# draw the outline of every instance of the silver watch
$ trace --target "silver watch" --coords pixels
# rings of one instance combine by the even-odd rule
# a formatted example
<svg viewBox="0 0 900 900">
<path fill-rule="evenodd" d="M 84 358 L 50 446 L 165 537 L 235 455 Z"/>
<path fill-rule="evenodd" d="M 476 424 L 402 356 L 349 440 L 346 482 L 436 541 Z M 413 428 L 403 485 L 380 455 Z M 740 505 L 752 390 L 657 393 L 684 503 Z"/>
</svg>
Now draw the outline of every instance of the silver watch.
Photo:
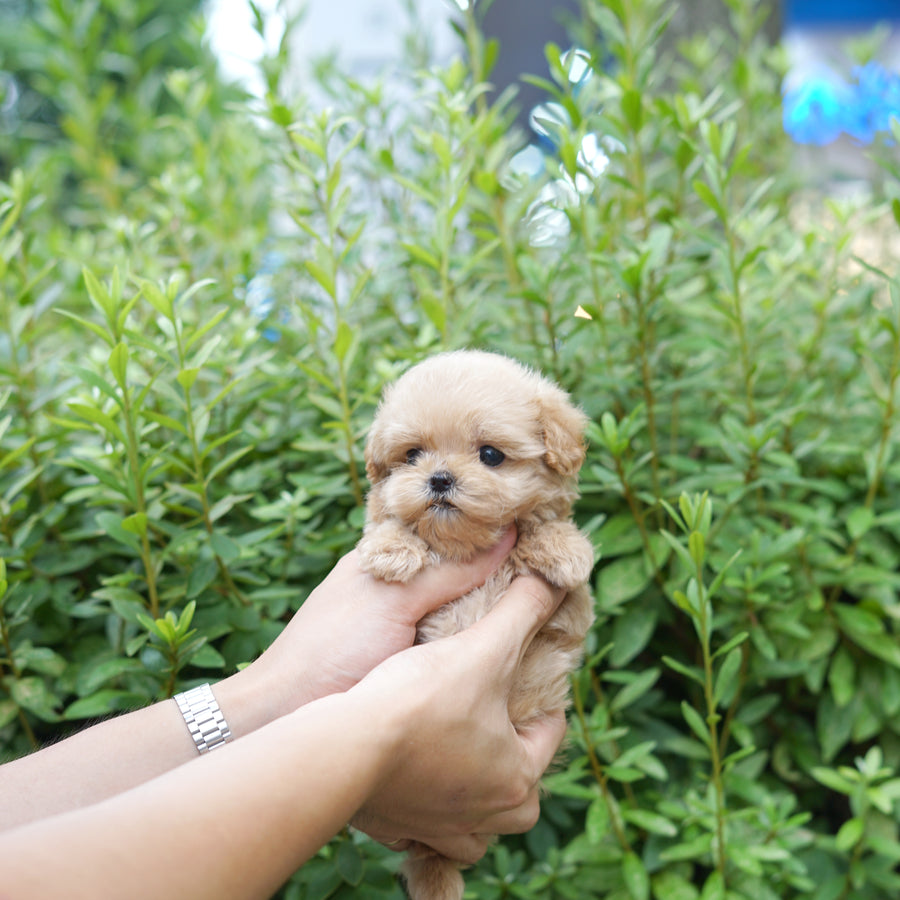
<svg viewBox="0 0 900 900">
<path fill-rule="evenodd" d="M 219 707 L 209 684 L 204 684 L 177 695 L 173 698 L 177 703 L 198 750 L 202 754 L 222 746 L 232 738 L 232 734 Z"/>
</svg>

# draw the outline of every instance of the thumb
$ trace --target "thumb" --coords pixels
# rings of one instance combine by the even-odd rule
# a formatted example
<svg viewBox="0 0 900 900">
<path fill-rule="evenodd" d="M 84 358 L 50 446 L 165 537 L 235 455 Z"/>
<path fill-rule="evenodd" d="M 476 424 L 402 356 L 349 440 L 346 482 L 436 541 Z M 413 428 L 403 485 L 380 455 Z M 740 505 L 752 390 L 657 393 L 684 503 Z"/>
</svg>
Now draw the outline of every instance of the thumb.
<svg viewBox="0 0 900 900">
<path fill-rule="evenodd" d="M 538 631 L 544 626 L 556 610 L 565 594 L 565 589 L 555 588 L 538 576 L 526 575 L 515 579 L 507 591 L 490 612 L 466 630 L 470 636 L 482 638 L 486 644 L 509 661 L 511 674 L 517 670 L 527 650 Z"/>
<path fill-rule="evenodd" d="M 428 566 L 401 588 L 408 594 L 408 607 L 417 620 L 446 603 L 464 595 L 473 589 L 483 584 L 509 553 L 517 540 L 516 528 L 509 528 L 492 548 L 478 554 L 468 562 L 445 561 L 436 566 Z"/>
</svg>

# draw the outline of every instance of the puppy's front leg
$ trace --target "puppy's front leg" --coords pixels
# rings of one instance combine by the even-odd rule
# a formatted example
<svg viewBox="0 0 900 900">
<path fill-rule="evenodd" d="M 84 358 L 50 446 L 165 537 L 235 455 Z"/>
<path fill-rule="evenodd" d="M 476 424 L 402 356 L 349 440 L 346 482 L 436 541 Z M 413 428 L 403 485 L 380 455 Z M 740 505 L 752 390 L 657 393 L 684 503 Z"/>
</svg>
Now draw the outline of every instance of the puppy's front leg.
<svg viewBox="0 0 900 900">
<path fill-rule="evenodd" d="M 428 544 L 396 520 L 389 519 L 378 523 L 367 523 L 363 536 L 358 545 L 364 567 L 369 573 L 382 580 L 396 582 L 407 582 L 430 562 Z"/>
<path fill-rule="evenodd" d="M 588 538 L 570 521 L 553 521 L 540 524 L 534 531 L 522 533 L 513 552 L 518 573 L 529 571 L 541 575 L 553 585 L 570 590 L 588 581 L 593 564 L 593 548 Z"/>
</svg>

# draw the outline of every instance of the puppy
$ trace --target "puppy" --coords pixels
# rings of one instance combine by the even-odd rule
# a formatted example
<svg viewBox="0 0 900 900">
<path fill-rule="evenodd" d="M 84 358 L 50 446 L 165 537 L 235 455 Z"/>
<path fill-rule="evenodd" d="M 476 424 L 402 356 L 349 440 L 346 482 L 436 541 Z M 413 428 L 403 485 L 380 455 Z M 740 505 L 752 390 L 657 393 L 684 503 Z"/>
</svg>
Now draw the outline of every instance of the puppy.
<svg viewBox="0 0 900 900">
<path fill-rule="evenodd" d="M 467 560 L 477 551 L 491 547 L 513 522 L 517 526 L 518 542 L 506 561 L 485 585 L 427 615 L 418 625 L 417 643 L 451 635 L 469 626 L 490 610 L 518 574 L 535 573 L 568 592 L 559 609 L 530 645 L 508 703 L 511 720 L 518 725 L 568 705 L 568 675 L 581 661 L 583 640 L 592 621 L 592 602 L 586 585 L 593 563 L 592 545 L 570 520 L 576 476 L 585 454 L 582 436 L 587 418 L 570 404 L 565 393 L 543 377 L 506 357 L 484 352 L 461 351 L 437 355 L 414 367 L 386 390 L 366 443 L 366 470 L 372 486 L 367 501 L 367 521 L 359 548 L 365 568 L 381 580 L 406 582 L 424 567 L 446 560 Z M 457 864 L 422 845 L 414 845 L 402 872 L 410 900 L 462 900 L 464 884 Z"/>
</svg>

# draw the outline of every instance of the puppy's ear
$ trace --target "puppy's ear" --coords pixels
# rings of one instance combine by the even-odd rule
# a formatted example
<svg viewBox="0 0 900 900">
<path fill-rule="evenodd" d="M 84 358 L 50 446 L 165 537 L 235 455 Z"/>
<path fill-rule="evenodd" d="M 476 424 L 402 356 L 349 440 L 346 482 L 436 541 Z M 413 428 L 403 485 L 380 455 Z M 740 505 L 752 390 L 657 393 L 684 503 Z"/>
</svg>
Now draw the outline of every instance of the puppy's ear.
<svg viewBox="0 0 900 900">
<path fill-rule="evenodd" d="M 584 461 L 586 451 L 583 435 L 587 422 L 587 417 L 582 411 L 572 406 L 565 394 L 555 387 L 542 395 L 540 399 L 541 408 L 540 421 L 545 450 L 544 459 L 549 467 L 565 476 L 575 476 Z"/>
<path fill-rule="evenodd" d="M 365 465 L 367 477 L 373 486 L 387 476 L 389 469 L 387 462 L 385 437 L 377 419 L 370 429 L 365 448 Z"/>
</svg>

